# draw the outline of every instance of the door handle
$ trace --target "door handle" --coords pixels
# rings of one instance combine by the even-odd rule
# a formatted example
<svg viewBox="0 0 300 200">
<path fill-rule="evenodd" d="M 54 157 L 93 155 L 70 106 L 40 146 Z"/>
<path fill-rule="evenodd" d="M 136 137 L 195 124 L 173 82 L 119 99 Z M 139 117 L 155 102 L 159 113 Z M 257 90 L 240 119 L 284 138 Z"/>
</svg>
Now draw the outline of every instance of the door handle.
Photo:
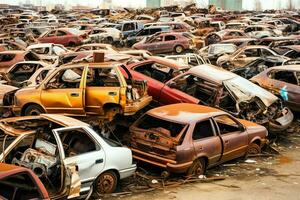
<svg viewBox="0 0 300 200">
<path fill-rule="evenodd" d="M 117 92 L 109 92 L 108 95 L 112 96 L 116 96 L 117 94 Z"/>
<path fill-rule="evenodd" d="M 200 148 L 199 146 L 199 150 L 203 150 L 203 149 L 202 145 Z"/>
<path fill-rule="evenodd" d="M 229 144 L 229 140 L 227 140 L 226 139 L 225 144 Z"/>
<path fill-rule="evenodd" d="M 103 163 L 103 159 L 97 159 L 96 161 L 95 159 L 95 164 L 98 164 Z"/>
<path fill-rule="evenodd" d="M 71 97 L 78 97 L 79 95 L 79 93 L 71 93 L 71 95 L 70 93 Z"/>
</svg>

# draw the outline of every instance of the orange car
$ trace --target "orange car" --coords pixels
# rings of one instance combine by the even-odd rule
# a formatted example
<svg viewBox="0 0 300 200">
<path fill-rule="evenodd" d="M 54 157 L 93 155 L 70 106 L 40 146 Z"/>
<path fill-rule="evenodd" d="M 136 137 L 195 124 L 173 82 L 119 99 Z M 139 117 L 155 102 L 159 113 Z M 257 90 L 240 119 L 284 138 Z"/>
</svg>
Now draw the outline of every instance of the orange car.
<svg viewBox="0 0 300 200">
<path fill-rule="evenodd" d="M 40 60 L 38 56 L 32 52 L 17 50 L 13 50 L 11 51 L 4 51 L 0 52 L 0 72 L 5 72 L 12 66 L 18 62 L 23 61 L 36 61 Z"/>
<path fill-rule="evenodd" d="M 0 199 L 7 200 L 30 199 L 50 200 L 48 193 L 44 186 L 37 176 L 29 169 L 13 165 L 8 164 L 0 163 Z"/>
</svg>

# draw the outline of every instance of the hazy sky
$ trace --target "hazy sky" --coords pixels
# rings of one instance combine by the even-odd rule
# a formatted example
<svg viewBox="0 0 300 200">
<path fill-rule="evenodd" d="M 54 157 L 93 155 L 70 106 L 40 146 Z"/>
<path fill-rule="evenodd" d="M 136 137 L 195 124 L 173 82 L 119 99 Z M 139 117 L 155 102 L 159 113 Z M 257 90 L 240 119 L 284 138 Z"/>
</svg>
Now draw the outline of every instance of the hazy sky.
<svg viewBox="0 0 300 200">
<path fill-rule="evenodd" d="M 101 4 L 102 0 L 0 0 L 0 3 L 4 3 L 15 4 L 30 2 L 35 4 L 38 5 L 54 4 L 75 5 L 79 4 L 88 6 L 95 7 L 99 6 Z M 260 0 L 262 9 L 282 9 L 287 7 L 288 3 L 289 0 Z M 112 4 L 115 6 L 124 7 L 141 7 L 145 6 L 145 1 L 147 0 L 112 0 Z M 244 0 L 243 5 L 244 9 L 254 9 L 255 7 L 255 2 L 258 0 Z M 201 6 L 207 6 L 208 4 L 208 0 L 194 0 Z M 293 5 L 297 8 L 300 8 L 300 0 L 292 0 Z"/>
</svg>

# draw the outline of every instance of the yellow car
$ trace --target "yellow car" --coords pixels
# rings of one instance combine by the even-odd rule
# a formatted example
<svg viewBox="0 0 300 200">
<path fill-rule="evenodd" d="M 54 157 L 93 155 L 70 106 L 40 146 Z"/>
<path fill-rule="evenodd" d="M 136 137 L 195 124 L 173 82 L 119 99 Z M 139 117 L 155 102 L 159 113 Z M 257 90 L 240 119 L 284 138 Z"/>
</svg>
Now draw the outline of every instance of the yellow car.
<svg viewBox="0 0 300 200">
<path fill-rule="evenodd" d="M 117 114 L 132 115 L 149 104 L 152 99 L 147 93 L 146 81 L 135 81 L 131 79 L 130 73 L 126 68 L 119 63 L 107 62 L 102 63 L 83 63 L 61 66 L 54 71 L 38 86 L 25 88 L 19 90 L 15 92 L 9 93 L 4 96 L 4 106 L 8 106 L 15 115 L 37 115 L 41 113 L 59 113 L 72 116 L 77 116 L 96 115 L 111 119 Z M 126 80 L 119 69 L 126 71 L 128 75 L 128 79 Z"/>
</svg>

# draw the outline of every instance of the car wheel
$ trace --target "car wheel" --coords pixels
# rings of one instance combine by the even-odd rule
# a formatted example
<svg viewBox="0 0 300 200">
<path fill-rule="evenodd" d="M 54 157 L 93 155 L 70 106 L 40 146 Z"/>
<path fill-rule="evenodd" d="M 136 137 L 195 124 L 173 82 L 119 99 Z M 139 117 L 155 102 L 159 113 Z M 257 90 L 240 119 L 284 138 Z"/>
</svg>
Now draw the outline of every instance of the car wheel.
<svg viewBox="0 0 300 200">
<path fill-rule="evenodd" d="M 248 155 L 253 155 L 261 153 L 261 149 L 259 145 L 255 143 L 251 143 L 248 147 L 246 154 L 246 158 Z"/>
<path fill-rule="evenodd" d="M 111 37 L 107 37 L 107 43 L 109 44 L 113 44 L 113 38 Z"/>
<path fill-rule="evenodd" d="M 103 173 L 102 173 L 97 179 L 94 186 L 94 193 L 95 191 L 96 195 L 101 196 L 101 194 L 106 194 L 113 193 L 115 190 L 117 186 L 118 179 L 116 173 L 112 171 L 107 171 Z"/>
<path fill-rule="evenodd" d="M 73 47 L 75 47 L 75 43 L 73 42 L 69 42 L 68 46 Z"/>
<path fill-rule="evenodd" d="M 189 169 L 188 168 L 187 175 L 191 176 L 194 175 L 203 175 L 205 173 L 205 169 L 206 163 L 204 159 L 202 158 L 198 158 L 200 159 L 195 160 L 190 168 Z"/>
<path fill-rule="evenodd" d="M 179 54 L 183 52 L 184 50 L 184 48 L 180 45 L 178 45 L 174 48 L 176 53 Z"/>
<path fill-rule="evenodd" d="M 46 112 L 44 110 L 41 106 L 37 105 L 30 105 L 25 109 L 24 114 L 26 116 L 34 116 L 39 115 Z"/>
</svg>

